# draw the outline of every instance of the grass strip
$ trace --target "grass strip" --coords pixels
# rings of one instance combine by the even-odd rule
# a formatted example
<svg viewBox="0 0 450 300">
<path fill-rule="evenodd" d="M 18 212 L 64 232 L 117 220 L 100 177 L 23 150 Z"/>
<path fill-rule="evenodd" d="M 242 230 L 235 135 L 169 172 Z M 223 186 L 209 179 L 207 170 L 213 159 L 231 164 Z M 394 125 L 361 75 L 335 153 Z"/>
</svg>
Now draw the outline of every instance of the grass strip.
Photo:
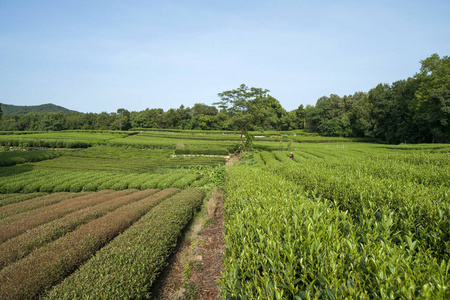
<svg viewBox="0 0 450 300">
<path fill-rule="evenodd" d="M 66 234 L 79 226 L 99 217 L 103 216 L 107 213 L 115 210 L 122 206 L 149 196 L 157 192 L 157 190 L 145 190 L 143 191 L 137 191 L 131 194 L 117 197 L 116 193 L 108 194 L 111 200 L 74 212 L 63 217 L 30 230 L 23 234 L 11 239 L 0 245 L 0 270 L 12 263 L 24 257 L 36 249 Z"/>
<path fill-rule="evenodd" d="M 136 221 L 143 215 L 166 198 L 178 193 L 178 189 L 167 189 L 128 205 L 122 207 L 82 226 L 61 238 L 38 249 L 25 258 L 7 267 L 0 272 L 0 295 L 6 299 L 27 299 L 36 298 L 54 285 L 61 281 L 92 256 L 95 252 Z"/>
<path fill-rule="evenodd" d="M 4 242 L 31 229 L 54 220 L 62 217 L 70 213 L 111 199 L 109 195 L 112 191 L 105 191 L 100 194 L 96 193 L 70 199 L 59 202 L 59 203 L 12 216 L 4 219 L 0 220 L 0 243 Z M 120 192 L 113 192 L 118 196 L 125 195 L 131 191 L 122 191 Z"/>
<path fill-rule="evenodd" d="M 205 195 L 203 189 L 189 188 L 163 202 L 153 209 L 127 230 L 99 252 L 83 266 L 59 285 L 58 285 L 47 295 L 48 299 L 74 298 L 109 299 L 127 299 L 150 298 L 149 289 L 165 264 L 168 257 L 176 245 L 182 230 L 193 217 L 195 210 L 199 208 Z"/>
</svg>

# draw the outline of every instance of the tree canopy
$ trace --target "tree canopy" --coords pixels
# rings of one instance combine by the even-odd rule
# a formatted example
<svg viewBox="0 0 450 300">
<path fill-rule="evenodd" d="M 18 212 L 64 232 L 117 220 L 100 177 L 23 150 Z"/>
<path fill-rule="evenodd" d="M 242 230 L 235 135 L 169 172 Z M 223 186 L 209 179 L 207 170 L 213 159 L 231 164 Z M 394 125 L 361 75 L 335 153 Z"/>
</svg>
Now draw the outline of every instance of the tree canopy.
<svg viewBox="0 0 450 300">
<path fill-rule="evenodd" d="M 251 87 L 242 84 L 238 88 L 218 93 L 219 101 L 209 105 L 197 102 L 191 109 L 182 105 L 178 108 L 165 111 L 159 108 L 150 108 L 137 112 L 130 112 L 122 107 L 113 113 L 102 112 L 98 114 L 71 112 L 66 113 L 58 112 L 47 113 L 4 114 L 0 121 L 0 130 L 4 131 L 89 129 L 94 130 L 125 130 L 141 128 L 151 128 L 217 130 L 238 130 L 241 134 L 243 146 L 245 142 L 243 138 L 248 130 L 284 130 L 303 129 L 326 136 L 365 137 L 377 138 L 390 143 L 450 142 L 450 57 L 434 54 L 421 61 L 421 69 L 412 77 L 396 81 L 391 84 L 381 83 L 367 92 L 356 92 L 352 95 L 340 96 L 333 94 L 319 98 L 315 105 L 299 105 L 297 109 L 287 112 L 276 98 L 270 95 L 267 89 Z"/>
<path fill-rule="evenodd" d="M 258 88 L 248 88 L 245 84 L 241 84 L 239 88 L 219 93 L 220 101 L 215 103 L 218 107 L 227 112 L 229 116 L 226 123 L 228 128 L 239 130 L 241 134 L 241 140 L 243 148 L 245 148 L 245 144 L 243 138 L 246 134 L 250 125 L 257 123 L 263 118 L 265 114 L 263 102 L 264 102 L 263 98 L 268 96 L 269 90 Z"/>
</svg>

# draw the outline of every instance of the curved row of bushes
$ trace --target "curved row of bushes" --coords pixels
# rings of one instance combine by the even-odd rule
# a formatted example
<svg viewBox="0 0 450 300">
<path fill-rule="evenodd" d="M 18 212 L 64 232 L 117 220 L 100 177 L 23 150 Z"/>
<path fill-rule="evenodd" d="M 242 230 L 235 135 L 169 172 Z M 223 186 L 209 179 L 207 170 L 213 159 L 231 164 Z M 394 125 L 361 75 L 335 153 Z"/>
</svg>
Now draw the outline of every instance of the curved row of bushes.
<svg viewBox="0 0 450 300">
<path fill-rule="evenodd" d="M 169 197 L 180 192 L 176 189 L 167 189 L 122 207 L 79 227 L 66 235 L 35 250 L 24 258 L 4 268 L 0 273 L 0 293 L 3 299 L 30 299 L 37 298 L 54 285 L 61 281 L 70 274 L 102 247 L 134 223 L 154 207 Z"/>
<path fill-rule="evenodd" d="M 10 194 L 0 194 L 0 207 L 7 205 L 21 202 L 38 197 L 47 195 L 44 193 L 35 193 L 21 194 L 14 193 Z M 0 216 L 2 216 L 1 212 Z"/>
<path fill-rule="evenodd" d="M 8 170 L 13 174 L 4 178 L 0 184 L 0 193 L 5 193 L 60 192 L 66 192 L 97 191 L 106 189 L 121 190 L 129 188 L 138 189 L 148 189 L 155 188 L 162 189 L 172 187 L 186 188 L 190 186 L 199 186 L 198 183 L 201 179 L 202 175 L 192 170 L 182 169 L 160 174 L 142 173 L 135 173 L 125 174 L 113 172 L 77 171 L 51 170 L 45 170 L 37 169 L 22 173 L 14 174 L 14 167 L 19 172 L 21 166 L 13 166 Z"/>
<path fill-rule="evenodd" d="M 0 219 L 17 214 L 23 213 L 29 211 L 39 208 L 58 203 L 66 199 L 82 196 L 83 194 L 68 193 L 64 192 L 59 193 L 45 194 L 43 195 L 39 193 L 19 194 L 6 194 L 3 196 L 10 196 L 4 198 L 0 203 L 4 203 L 2 202 L 5 201 L 5 205 L 0 206 Z"/>
<path fill-rule="evenodd" d="M 0 136 L 0 146 L 6 147 L 33 148 L 87 148 L 93 145 L 86 141 L 67 139 L 38 139 L 22 138 L 18 138 L 6 136 Z"/>
<path fill-rule="evenodd" d="M 25 233 L 10 239 L 0 245 L 0 270 L 12 263 L 24 257 L 36 249 L 72 231 L 79 226 L 100 217 L 125 205 L 149 196 L 157 192 L 157 190 L 152 190 L 136 191 L 130 193 L 118 192 L 105 195 L 101 195 L 98 197 L 107 197 L 108 201 L 70 213 L 63 217 L 26 231 Z"/>
<path fill-rule="evenodd" d="M 111 191 L 105 191 L 107 190 L 94 194 L 89 194 L 77 197 L 66 199 L 57 203 L 14 215 L 5 218 L 0 220 L 1 231 L 0 232 L 0 243 L 4 242 L 31 229 L 54 220 L 62 217 L 70 213 L 107 201 L 111 199 L 110 195 Z M 129 193 L 132 191 L 124 191 L 116 192 L 117 196 Z"/>
<path fill-rule="evenodd" d="M 168 257 L 175 247 L 183 229 L 193 217 L 194 213 L 200 206 L 206 194 L 202 189 L 189 188 L 159 204 L 122 234 L 102 249 L 91 259 L 72 275 L 51 290 L 46 299 L 76 298 L 107 299 L 127 299 L 150 298 L 149 291 L 155 279 L 165 265 Z"/>
<path fill-rule="evenodd" d="M 3 152 L 0 152 L 0 167 L 11 166 L 28 162 L 35 162 L 54 158 L 60 156 L 62 152 L 54 151 L 7 151 Z"/>
</svg>

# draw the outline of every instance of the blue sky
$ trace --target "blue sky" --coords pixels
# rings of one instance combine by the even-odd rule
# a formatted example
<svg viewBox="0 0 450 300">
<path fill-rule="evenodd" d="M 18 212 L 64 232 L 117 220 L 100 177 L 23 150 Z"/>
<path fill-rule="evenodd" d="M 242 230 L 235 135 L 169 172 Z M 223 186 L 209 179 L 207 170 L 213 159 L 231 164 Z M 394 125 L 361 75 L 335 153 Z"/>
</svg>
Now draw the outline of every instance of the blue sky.
<svg viewBox="0 0 450 300">
<path fill-rule="evenodd" d="M 342 96 L 361 91 L 367 92 L 379 83 L 389 83 L 412 76 L 420 70 L 420 61 L 435 53 L 444 56 L 450 54 L 450 0 L 408 1 L 263 1 L 242 1 L 122 0 L 66 0 L 50 1 L 0 0 L 0 102 L 15 105 L 33 105 L 52 103 L 82 112 L 115 112 L 119 107 L 138 112 L 147 108 L 177 108 L 181 105 L 192 107 L 196 103 L 211 104 L 219 100 L 217 93 L 236 88 L 243 83 L 248 86 L 268 89 L 273 97 L 277 98 L 285 109 L 292 110 L 301 105 L 314 105 L 321 96 L 335 94 Z"/>
</svg>

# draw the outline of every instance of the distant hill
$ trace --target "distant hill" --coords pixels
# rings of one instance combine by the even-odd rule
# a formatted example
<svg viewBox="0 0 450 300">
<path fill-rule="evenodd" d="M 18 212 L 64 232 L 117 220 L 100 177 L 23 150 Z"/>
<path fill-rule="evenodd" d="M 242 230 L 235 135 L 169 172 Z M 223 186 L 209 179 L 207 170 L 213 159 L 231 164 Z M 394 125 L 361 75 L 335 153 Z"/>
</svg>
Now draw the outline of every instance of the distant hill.
<svg viewBox="0 0 450 300">
<path fill-rule="evenodd" d="M 20 106 L 4 104 L 0 104 L 1 106 L 2 111 L 4 115 L 21 114 L 32 113 L 30 112 L 37 113 L 43 113 L 48 112 L 52 113 L 57 112 L 61 112 L 65 113 L 74 112 L 74 111 L 67 109 L 63 107 L 52 104 L 45 104 L 34 106 Z"/>
</svg>

